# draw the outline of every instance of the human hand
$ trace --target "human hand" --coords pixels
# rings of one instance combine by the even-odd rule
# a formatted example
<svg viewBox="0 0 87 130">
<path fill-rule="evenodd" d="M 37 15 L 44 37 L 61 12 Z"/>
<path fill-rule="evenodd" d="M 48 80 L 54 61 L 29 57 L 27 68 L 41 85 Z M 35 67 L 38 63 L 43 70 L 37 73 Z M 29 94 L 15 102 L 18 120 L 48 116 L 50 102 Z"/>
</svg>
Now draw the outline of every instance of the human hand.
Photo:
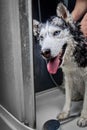
<svg viewBox="0 0 87 130">
<path fill-rule="evenodd" d="M 86 38 L 87 38 L 87 13 L 86 13 L 82 20 L 80 24 L 81 26 L 81 30 Z"/>
</svg>

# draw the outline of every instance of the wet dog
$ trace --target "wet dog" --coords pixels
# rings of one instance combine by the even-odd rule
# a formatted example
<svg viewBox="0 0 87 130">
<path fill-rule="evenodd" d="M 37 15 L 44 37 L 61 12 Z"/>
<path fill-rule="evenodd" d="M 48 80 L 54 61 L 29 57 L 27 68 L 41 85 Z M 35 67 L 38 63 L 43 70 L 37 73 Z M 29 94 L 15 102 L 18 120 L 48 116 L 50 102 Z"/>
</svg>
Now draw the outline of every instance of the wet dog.
<svg viewBox="0 0 87 130">
<path fill-rule="evenodd" d="M 41 52 L 42 56 L 46 61 L 47 59 L 47 69 L 49 73 L 54 74 L 56 73 L 59 67 L 61 67 L 64 73 L 65 79 L 65 104 L 62 112 L 58 115 L 58 119 L 62 120 L 68 117 L 70 113 L 71 100 L 79 100 L 83 98 L 84 99 L 83 104 L 83 108 L 81 112 L 81 116 L 79 118 L 77 122 L 77 125 L 82 127 L 87 126 L 87 45 L 85 44 L 86 40 L 80 30 L 80 25 L 74 22 L 71 15 L 65 6 L 61 3 L 59 3 L 57 7 L 57 16 L 52 17 L 45 22 L 47 23 L 39 23 L 38 21 L 34 20 L 33 23 L 33 29 L 34 35 L 38 38 L 41 48 Z"/>
</svg>

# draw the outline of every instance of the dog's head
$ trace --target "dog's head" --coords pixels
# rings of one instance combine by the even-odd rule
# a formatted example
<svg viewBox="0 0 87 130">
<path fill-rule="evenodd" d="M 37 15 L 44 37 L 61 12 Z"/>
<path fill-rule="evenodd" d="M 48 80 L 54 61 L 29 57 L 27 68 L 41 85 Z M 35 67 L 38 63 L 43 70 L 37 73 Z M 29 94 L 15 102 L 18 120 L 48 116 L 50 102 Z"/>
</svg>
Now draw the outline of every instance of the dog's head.
<svg viewBox="0 0 87 130">
<path fill-rule="evenodd" d="M 74 26 L 71 14 L 69 12 L 65 6 L 61 3 L 59 3 L 57 7 L 56 13 L 57 11 L 57 16 L 55 17 L 50 17 L 52 18 L 46 21 L 48 22 L 44 23 L 39 23 L 38 21 L 34 20 L 33 21 L 33 29 L 34 35 L 38 37 L 39 38 L 39 42 L 41 47 L 41 53 L 44 58 L 48 60 L 47 67 L 47 68 L 49 72 L 50 73 L 55 74 L 62 63 L 66 48 L 68 44 L 68 41 L 70 38 L 71 37 L 69 27 L 68 25 L 70 24 L 74 29 Z"/>
</svg>

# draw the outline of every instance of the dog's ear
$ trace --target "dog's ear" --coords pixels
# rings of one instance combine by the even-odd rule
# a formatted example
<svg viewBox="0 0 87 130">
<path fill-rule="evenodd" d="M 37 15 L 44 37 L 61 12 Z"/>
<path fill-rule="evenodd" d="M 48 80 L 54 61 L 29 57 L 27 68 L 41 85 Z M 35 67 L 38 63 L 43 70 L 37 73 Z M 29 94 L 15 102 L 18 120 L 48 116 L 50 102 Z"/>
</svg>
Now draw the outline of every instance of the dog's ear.
<svg viewBox="0 0 87 130">
<path fill-rule="evenodd" d="M 33 30 L 34 36 L 38 36 L 40 31 L 40 24 L 41 26 L 40 22 L 34 19 L 33 22 Z"/>
<path fill-rule="evenodd" d="M 68 23 L 72 23 L 73 21 L 72 17 L 65 5 L 63 3 L 59 3 L 56 10 L 57 14 L 57 16 L 61 17 Z"/>
</svg>

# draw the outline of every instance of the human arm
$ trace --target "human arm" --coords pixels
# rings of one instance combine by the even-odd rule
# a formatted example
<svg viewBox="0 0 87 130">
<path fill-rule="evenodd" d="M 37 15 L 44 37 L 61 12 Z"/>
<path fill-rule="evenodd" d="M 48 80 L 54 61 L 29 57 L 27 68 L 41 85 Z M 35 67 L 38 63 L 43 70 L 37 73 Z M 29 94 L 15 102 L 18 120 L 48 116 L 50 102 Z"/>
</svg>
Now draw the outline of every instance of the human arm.
<svg viewBox="0 0 87 130">
<path fill-rule="evenodd" d="M 87 0 L 76 0 L 76 3 L 73 11 L 72 12 L 72 16 L 74 20 L 74 21 L 78 21 L 83 15 L 87 10 Z"/>
<path fill-rule="evenodd" d="M 86 38 L 87 38 L 87 13 L 86 13 L 83 18 L 80 24 L 81 24 L 81 30 Z"/>
</svg>

